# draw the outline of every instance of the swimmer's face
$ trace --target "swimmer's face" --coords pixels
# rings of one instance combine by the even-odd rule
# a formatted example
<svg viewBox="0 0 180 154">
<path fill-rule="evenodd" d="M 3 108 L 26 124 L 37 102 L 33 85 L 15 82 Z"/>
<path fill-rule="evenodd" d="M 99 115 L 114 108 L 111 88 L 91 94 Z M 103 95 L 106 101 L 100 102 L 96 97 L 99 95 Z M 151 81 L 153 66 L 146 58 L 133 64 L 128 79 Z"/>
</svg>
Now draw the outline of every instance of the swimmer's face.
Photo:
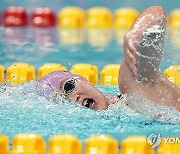
<svg viewBox="0 0 180 154">
<path fill-rule="evenodd" d="M 107 98 L 97 89 L 90 83 L 87 80 L 79 78 L 80 77 L 72 77 L 74 78 L 69 78 L 63 79 L 60 83 L 59 88 L 58 88 L 61 93 L 63 93 L 63 95 L 69 99 L 77 102 L 83 106 L 84 106 L 91 109 L 101 109 L 103 110 L 108 108 L 109 102 Z"/>
</svg>

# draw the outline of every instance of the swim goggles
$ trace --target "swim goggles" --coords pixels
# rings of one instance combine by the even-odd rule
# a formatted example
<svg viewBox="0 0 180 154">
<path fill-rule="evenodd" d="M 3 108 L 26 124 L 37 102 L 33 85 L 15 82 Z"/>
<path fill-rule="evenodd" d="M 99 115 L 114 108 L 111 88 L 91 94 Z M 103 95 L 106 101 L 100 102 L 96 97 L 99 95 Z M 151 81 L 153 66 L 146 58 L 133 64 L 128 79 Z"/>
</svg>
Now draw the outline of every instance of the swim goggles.
<svg viewBox="0 0 180 154">
<path fill-rule="evenodd" d="M 77 84 L 77 80 L 76 82 L 77 78 L 74 77 L 64 82 L 63 86 L 63 90 L 64 94 L 68 94 L 72 93 L 75 89 Z"/>
</svg>

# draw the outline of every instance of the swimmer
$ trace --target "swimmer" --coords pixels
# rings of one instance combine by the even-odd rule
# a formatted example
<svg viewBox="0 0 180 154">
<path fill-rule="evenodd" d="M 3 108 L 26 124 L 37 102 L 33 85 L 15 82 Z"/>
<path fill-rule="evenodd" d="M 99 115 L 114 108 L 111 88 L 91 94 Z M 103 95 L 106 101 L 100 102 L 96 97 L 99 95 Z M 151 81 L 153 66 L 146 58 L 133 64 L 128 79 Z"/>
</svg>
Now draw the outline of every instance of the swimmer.
<svg viewBox="0 0 180 154">
<path fill-rule="evenodd" d="M 119 87 L 121 92 L 121 96 L 115 96 L 112 98 L 108 98 L 84 78 L 78 75 L 71 74 L 70 72 L 64 71 L 57 71 L 43 77 L 39 81 L 39 83 L 43 83 L 43 85 L 46 85 L 46 90 L 49 96 L 55 98 L 57 93 L 62 94 L 66 98 L 76 102 L 88 108 L 95 109 L 99 109 L 103 110 L 107 109 L 109 105 L 116 102 L 126 93 L 128 97 L 132 93 L 138 93 L 142 95 L 149 100 L 155 103 L 169 107 L 174 107 L 180 111 L 180 89 L 175 86 L 164 77 L 161 73 L 159 68 L 162 57 L 163 50 L 164 46 L 166 29 L 166 21 L 167 15 L 165 11 L 162 6 L 151 6 L 142 12 L 135 21 L 129 31 L 124 38 L 124 56 L 119 73 Z"/>
</svg>

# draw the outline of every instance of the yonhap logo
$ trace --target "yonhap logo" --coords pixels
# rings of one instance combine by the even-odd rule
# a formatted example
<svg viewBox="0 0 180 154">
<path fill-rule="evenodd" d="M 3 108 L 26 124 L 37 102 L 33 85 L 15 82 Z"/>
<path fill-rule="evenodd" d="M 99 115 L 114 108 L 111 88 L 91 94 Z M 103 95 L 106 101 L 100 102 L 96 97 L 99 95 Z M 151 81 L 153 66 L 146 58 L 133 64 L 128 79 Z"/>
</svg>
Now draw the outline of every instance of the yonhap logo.
<svg viewBox="0 0 180 154">
<path fill-rule="evenodd" d="M 161 142 L 161 137 L 159 132 L 154 132 L 156 133 L 152 133 L 147 136 L 147 143 L 153 148 L 157 147 Z"/>
</svg>

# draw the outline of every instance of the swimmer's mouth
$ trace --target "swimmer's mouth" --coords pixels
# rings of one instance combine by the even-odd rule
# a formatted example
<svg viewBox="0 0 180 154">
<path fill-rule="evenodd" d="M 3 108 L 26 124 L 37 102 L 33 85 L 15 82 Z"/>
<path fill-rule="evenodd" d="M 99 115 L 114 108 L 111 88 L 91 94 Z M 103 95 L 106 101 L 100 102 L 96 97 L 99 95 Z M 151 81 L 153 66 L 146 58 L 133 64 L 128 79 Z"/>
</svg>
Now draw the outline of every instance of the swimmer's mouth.
<svg viewBox="0 0 180 154">
<path fill-rule="evenodd" d="M 89 98 L 88 99 L 84 99 L 82 105 L 88 108 L 94 109 L 95 107 L 95 101 L 93 99 Z"/>
</svg>

